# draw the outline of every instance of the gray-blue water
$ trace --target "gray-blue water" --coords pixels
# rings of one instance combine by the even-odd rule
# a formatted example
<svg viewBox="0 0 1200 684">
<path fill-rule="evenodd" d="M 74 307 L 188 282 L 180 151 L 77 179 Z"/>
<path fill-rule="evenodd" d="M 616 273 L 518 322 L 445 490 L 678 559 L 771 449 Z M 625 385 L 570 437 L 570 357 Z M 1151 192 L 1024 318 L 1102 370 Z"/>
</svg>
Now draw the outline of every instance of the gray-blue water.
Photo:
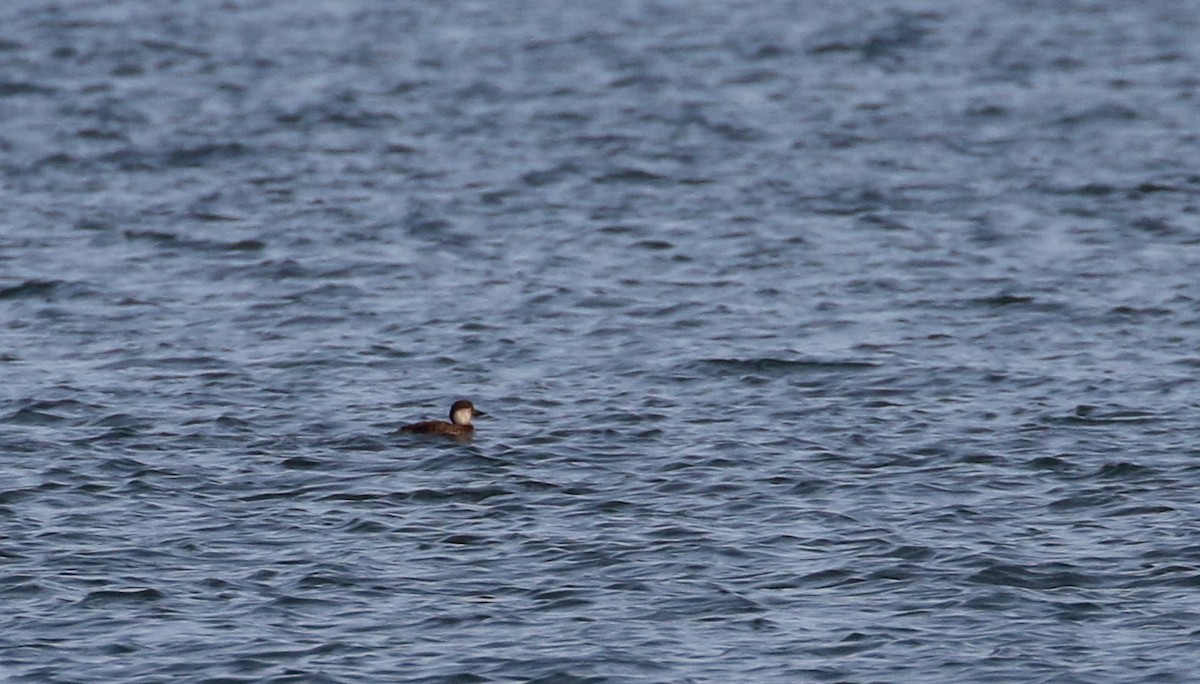
<svg viewBox="0 0 1200 684">
<path fill-rule="evenodd" d="M 1200 667 L 1200 9 L 1190 0 L 991 1 L 517 2 L 5 0 L 0 18 L 0 680 L 19 682 L 1193 682 Z M 391 435 L 403 422 L 442 417 L 459 396 L 489 412 L 471 445 Z"/>
</svg>

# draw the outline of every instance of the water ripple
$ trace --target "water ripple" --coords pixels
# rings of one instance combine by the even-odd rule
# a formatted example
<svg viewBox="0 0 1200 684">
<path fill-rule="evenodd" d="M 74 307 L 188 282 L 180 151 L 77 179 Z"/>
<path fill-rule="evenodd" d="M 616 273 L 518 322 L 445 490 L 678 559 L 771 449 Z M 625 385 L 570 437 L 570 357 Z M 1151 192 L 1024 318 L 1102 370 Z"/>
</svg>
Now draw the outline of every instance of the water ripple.
<svg viewBox="0 0 1200 684">
<path fill-rule="evenodd" d="M 643 3 L 297 3 L 8 2 L 0 5 L 3 207 L 0 350 L 1 668 L 13 681 L 598 682 L 638 681 L 1189 682 L 1197 668 L 1197 367 L 1197 143 L 1191 126 L 1200 16 L 1188 3 L 944 4 L 931 11 L 866 3 Z M 396 435 L 398 426 L 444 413 L 461 396 L 489 412 L 469 444 Z"/>
</svg>

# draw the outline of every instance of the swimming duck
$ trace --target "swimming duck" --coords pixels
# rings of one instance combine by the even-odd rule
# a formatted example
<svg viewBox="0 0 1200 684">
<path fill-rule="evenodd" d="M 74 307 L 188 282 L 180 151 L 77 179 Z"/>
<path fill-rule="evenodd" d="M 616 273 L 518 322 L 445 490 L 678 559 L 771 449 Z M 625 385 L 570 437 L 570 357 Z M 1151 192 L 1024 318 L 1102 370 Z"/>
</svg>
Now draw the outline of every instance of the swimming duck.
<svg viewBox="0 0 1200 684">
<path fill-rule="evenodd" d="M 452 436 L 461 438 L 473 436 L 474 428 L 472 422 L 475 417 L 487 416 L 487 414 L 475 408 L 471 401 L 465 400 L 457 400 L 450 409 L 449 416 L 450 422 L 433 420 L 409 424 L 399 428 L 398 432 L 403 433 Z"/>
</svg>

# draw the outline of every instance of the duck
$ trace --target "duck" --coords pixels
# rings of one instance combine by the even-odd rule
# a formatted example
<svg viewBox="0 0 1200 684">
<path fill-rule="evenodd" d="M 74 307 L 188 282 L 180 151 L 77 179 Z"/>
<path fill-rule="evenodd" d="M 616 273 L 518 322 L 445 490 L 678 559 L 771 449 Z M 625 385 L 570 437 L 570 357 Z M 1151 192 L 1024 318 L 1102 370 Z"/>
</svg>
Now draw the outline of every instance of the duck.
<svg viewBox="0 0 1200 684">
<path fill-rule="evenodd" d="M 459 438 L 470 438 L 474 433 L 473 418 L 482 417 L 489 415 L 475 408 L 470 400 L 462 399 L 455 402 L 451 407 L 449 413 L 449 422 L 436 420 L 422 421 L 402 426 L 397 432 L 409 434 L 436 435 L 447 436 Z"/>
</svg>

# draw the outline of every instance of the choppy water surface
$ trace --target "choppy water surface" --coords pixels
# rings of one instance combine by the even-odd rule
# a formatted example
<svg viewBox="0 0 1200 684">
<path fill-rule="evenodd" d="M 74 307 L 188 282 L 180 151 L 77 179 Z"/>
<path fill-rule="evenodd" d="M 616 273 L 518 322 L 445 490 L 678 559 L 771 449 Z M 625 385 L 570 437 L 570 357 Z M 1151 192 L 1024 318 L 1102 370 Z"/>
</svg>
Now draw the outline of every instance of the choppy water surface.
<svg viewBox="0 0 1200 684">
<path fill-rule="evenodd" d="M 0 9 L 0 360 L 0 673 L 13 682 L 167 681 L 688 682 L 1187 682 L 1200 667 L 1200 331 L 1199 8 L 1192 2 L 436 2 L 229 0 L 170 3 L 9 0 Z M 490 413 L 471 445 L 390 436 L 402 422 L 441 415 L 461 395 Z"/>
</svg>

